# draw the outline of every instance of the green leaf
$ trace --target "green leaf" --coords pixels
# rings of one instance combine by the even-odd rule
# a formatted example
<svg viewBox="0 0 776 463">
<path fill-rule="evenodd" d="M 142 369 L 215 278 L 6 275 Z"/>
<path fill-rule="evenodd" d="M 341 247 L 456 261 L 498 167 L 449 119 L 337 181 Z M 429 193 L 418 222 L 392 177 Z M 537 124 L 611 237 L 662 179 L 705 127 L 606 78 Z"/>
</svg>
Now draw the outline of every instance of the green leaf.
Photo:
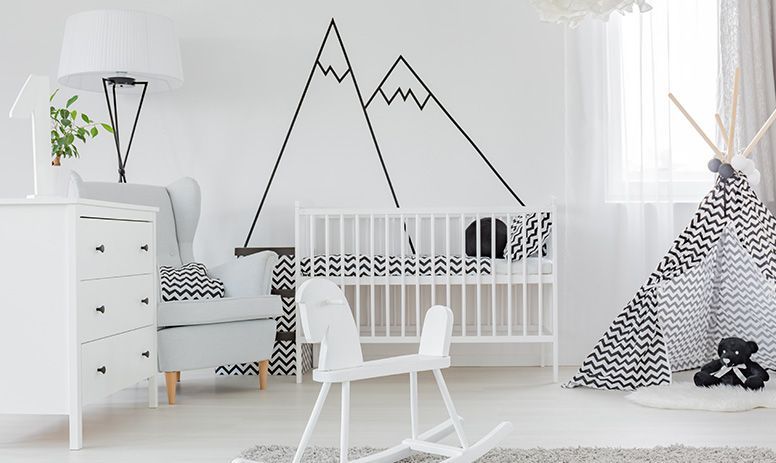
<svg viewBox="0 0 776 463">
<path fill-rule="evenodd" d="M 70 113 L 71 118 L 75 120 L 77 117 L 77 111 L 73 110 Z"/>
<path fill-rule="evenodd" d="M 108 124 L 103 123 L 99 124 L 103 127 L 103 129 L 112 134 L 114 133 L 114 130 L 112 126 Z"/>
<path fill-rule="evenodd" d="M 86 138 L 81 134 L 77 134 L 76 137 L 83 142 L 86 143 Z"/>
<path fill-rule="evenodd" d="M 92 137 L 93 138 L 97 136 L 98 135 L 98 131 L 97 127 L 92 127 L 90 133 Z"/>
<path fill-rule="evenodd" d="M 90 123 L 90 119 L 89 118 L 86 114 L 82 113 L 81 114 L 81 118 L 86 124 Z"/>
<path fill-rule="evenodd" d="M 50 96 L 49 101 L 51 102 L 57 93 L 58 93 L 59 89 L 56 89 Z"/>
<path fill-rule="evenodd" d="M 72 145 L 72 144 L 74 141 L 74 135 L 72 134 L 68 134 L 65 138 L 66 145 Z"/>
<path fill-rule="evenodd" d="M 78 99 L 78 95 L 73 95 L 72 97 L 68 99 L 66 104 L 66 108 L 68 108 Z"/>
<path fill-rule="evenodd" d="M 59 115 L 61 119 L 65 120 L 69 118 L 70 114 L 66 109 L 60 109 L 59 111 Z"/>
<path fill-rule="evenodd" d="M 65 118 L 65 119 L 62 120 L 61 123 L 63 126 L 68 127 L 71 125 L 71 121 Z"/>
</svg>

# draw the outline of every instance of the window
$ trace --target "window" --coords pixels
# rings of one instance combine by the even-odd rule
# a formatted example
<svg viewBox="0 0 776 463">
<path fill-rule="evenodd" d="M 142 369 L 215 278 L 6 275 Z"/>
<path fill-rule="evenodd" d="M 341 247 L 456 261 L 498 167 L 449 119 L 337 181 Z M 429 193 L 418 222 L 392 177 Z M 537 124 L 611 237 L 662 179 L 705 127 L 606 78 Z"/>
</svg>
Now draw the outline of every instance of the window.
<svg viewBox="0 0 776 463">
<path fill-rule="evenodd" d="M 654 8 L 648 13 L 613 17 L 607 28 L 609 96 L 610 106 L 610 137 L 607 168 L 607 200 L 614 202 L 637 200 L 642 201 L 697 202 L 713 184 L 713 176 L 705 166 L 712 156 L 711 150 L 667 98 L 669 91 L 673 93 L 710 137 L 719 134 L 713 114 L 717 113 L 719 12 L 715 2 L 687 0 L 683 1 L 655 0 L 650 2 Z"/>
</svg>

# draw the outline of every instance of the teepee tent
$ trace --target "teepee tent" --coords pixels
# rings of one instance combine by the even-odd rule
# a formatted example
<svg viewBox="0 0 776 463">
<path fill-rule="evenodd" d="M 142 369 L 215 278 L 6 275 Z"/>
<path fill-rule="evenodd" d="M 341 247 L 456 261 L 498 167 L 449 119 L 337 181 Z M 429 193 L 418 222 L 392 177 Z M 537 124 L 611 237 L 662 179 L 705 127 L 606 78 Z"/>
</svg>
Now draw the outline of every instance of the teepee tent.
<svg viewBox="0 0 776 463">
<path fill-rule="evenodd" d="M 776 110 L 742 154 L 734 157 L 732 151 L 733 131 L 727 132 L 728 153 L 724 156 L 671 94 L 672 100 L 714 150 L 717 162 L 711 161 L 709 167 L 720 173 L 714 188 L 703 200 L 689 224 L 674 242 L 655 270 L 612 324 L 577 373 L 565 387 L 583 386 L 602 389 L 629 389 L 670 383 L 672 372 L 699 367 L 715 356 L 717 343 L 724 337 L 734 336 L 756 341 L 761 348 L 755 357 L 767 369 L 776 369 L 776 219 L 758 198 L 752 188 L 752 178 L 760 175 L 746 157 L 767 128 L 776 120 Z M 735 111 L 730 122 L 735 127 Z"/>
</svg>

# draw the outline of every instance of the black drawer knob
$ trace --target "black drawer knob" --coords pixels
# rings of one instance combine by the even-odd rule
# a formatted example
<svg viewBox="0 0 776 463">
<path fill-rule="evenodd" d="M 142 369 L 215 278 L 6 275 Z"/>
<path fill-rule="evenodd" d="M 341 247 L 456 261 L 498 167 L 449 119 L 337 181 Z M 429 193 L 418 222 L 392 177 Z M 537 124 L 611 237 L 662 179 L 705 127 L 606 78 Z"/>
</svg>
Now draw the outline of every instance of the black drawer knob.
<svg viewBox="0 0 776 463">
<path fill-rule="evenodd" d="M 97 371 L 102 374 L 106 374 L 106 370 L 107 371 L 105 366 L 103 366 L 99 368 L 98 367 Z"/>
<path fill-rule="evenodd" d="M 147 244 L 140 246 L 140 249 L 144 251 L 148 251 L 149 249 L 149 245 Z"/>
<path fill-rule="evenodd" d="M 95 248 L 95 250 L 101 253 L 104 253 L 105 251 L 105 246 L 101 244 Z"/>
<path fill-rule="evenodd" d="M 142 299 L 141 302 L 142 303 L 146 305 L 150 304 L 149 303 L 149 298 L 145 297 L 147 298 Z"/>
<path fill-rule="evenodd" d="M 103 305 L 96 308 L 96 311 L 101 313 L 104 314 L 105 312 L 105 306 Z"/>
<path fill-rule="evenodd" d="M 149 358 L 150 356 L 150 351 L 146 351 L 141 354 L 141 355 L 146 358 Z"/>
</svg>

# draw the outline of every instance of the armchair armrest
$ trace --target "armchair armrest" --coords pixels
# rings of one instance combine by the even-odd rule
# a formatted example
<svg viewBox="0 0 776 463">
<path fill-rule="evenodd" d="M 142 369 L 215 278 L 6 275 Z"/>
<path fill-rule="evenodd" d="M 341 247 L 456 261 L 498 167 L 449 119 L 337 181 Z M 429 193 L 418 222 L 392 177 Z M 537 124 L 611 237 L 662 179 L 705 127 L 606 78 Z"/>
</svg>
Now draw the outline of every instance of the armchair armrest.
<svg viewBox="0 0 776 463">
<path fill-rule="evenodd" d="M 276 253 L 269 251 L 262 251 L 209 269 L 208 273 L 213 277 L 221 279 L 224 283 L 225 289 L 225 297 L 249 297 L 265 295 L 269 295 L 271 291 L 272 277 L 273 270 L 278 258 Z"/>
<path fill-rule="evenodd" d="M 224 323 L 251 320 L 271 319 L 282 316 L 283 310 L 280 296 L 269 295 L 261 296 L 221 298 L 200 300 L 165 302 L 159 304 L 158 317 L 158 326 L 161 328 Z"/>
</svg>

